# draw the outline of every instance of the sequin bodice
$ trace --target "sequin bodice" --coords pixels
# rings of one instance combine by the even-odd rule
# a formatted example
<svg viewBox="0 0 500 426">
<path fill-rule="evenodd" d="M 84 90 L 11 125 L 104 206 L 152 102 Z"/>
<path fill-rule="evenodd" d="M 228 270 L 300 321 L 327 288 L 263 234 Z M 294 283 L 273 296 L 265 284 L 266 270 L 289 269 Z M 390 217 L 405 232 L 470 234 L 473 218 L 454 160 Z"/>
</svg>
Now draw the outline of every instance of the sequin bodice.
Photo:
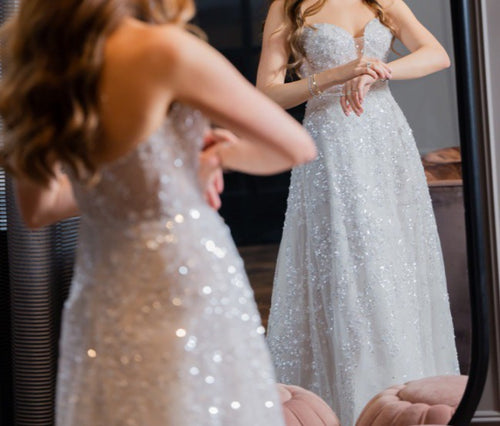
<svg viewBox="0 0 500 426">
<path fill-rule="evenodd" d="M 283 425 L 270 359 L 263 337 L 264 331 L 244 269 L 228 230 L 219 215 L 208 206 L 199 187 L 197 177 L 198 158 L 206 122 L 201 114 L 177 103 L 173 108 L 163 126 L 149 138 L 126 155 L 102 168 L 99 182 L 91 188 L 73 181 L 74 192 L 82 213 L 77 260 L 70 295 L 65 303 L 57 391 L 57 426 L 125 426 L 190 426 L 194 425 L 225 426 Z"/>
<path fill-rule="evenodd" d="M 115 231 L 118 227 L 123 230 L 147 222 L 174 217 L 183 211 L 187 204 L 200 204 L 202 199 L 196 178 L 197 160 L 202 142 L 202 136 L 207 123 L 201 114 L 177 103 L 161 127 L 144 142 L 124 156 L 102 167 L 98 184 L 90 187 L 74 183 L 75 193 L 81 212 L 83 223 L 98 227 L 101 233 L 103 228 Z"/>
<path fill-rule="evenodd" d="M 366 56 L 377 58 L 385 62 L 390 49 L 390 45 L 393 37 L 389 29 L 382 24 L 376 17 L 367 23 L 362 37 L 354 37 L 349 32 L 342 28 L 333 24 L 327 23 L 317 23 L 305 29 L 303 35 L 303 44 L 307 57 L 307 61 L 305 67 L 302 71 L 315 73 L 323 71 L 328 68 L 330 68 L 344 64 L 357 58 L 361 53 Z"/>
<path fill-rule="evenodd" d="M 356 59 L 360 54 L 372 58 L 377 58 L 385 62 L 388 56 L 393 36 L 389 29 L 382 24 L 374 17 L 364 28 L 363 36 L 355 38 L 346 30 L 338 26 L 328 23 L 318 23 L 304 29 L 302 41 L 306 56 L 306 61 L 301 68 L 302 75 L 307 76 L 344 64 Z M 335 86 L 324 92 L 324 96 L 317 97 L 320 99 L 331 94 L 339 94 L 341 90 L 339 86 Z"/>
</svg>

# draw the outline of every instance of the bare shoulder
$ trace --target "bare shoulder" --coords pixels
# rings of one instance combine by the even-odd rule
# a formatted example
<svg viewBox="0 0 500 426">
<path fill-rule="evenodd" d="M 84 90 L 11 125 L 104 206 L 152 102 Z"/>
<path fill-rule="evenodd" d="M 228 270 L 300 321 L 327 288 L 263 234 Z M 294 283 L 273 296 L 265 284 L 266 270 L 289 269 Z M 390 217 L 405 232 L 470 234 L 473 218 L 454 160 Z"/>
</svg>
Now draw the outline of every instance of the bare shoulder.
<svg viewBox="0 0 500 426">
<path fill-rule="evenodd" d="M 285 11 L 285 0 L 275 0 L 271 2 L 269 7 L 268 14 L 266 20 L 266 24 L 272 23 L 274 27 L 278 23 L 284 23 L 286 18 Z"/>
<path fill-rule="evenodd" d="M 377 0 L 382 7 L 387 15 L 391 18 L 396 19 L 409 14 L 412 15 L 411 9 L 407 5 L 404 0 Z"/>
<path fill-rule="evenodd" d="M 378 0 L 379 5 L 383 8 L 385 12 L 387 12 L 397 3 L 403 0 Z"/>
<path fill-rule="evenodd" d="M 108 45 L 108 58 L 124 65 L 130 63 L 140 68 L 147 74 L 152 75 L 157 74 L 167 78 L 170 71 L 176 67 L 195 47 L 205 43 L 175 24 L 155 25 L 150 25 L 135 20 L 125 24 L 111 36 Z"/>
<path fill-rule="evenodd" d="M 163 25 L 148 25 L 143 34 L 143 44 L 146 54 L 151 52 L 157 52 L 162 55 L 166 55 L 168 58 L 173 59 L 177 58 L 186 48 L 191 46 L 195 40 L 202 42 L 199 39 L 184 29 L 174 24 L 165 24 Z"/>
<path fill-rule="evenodd" d="M 396 31 L 398 38 L 401 38 L 402 31 L 410 26 L 415 26 L 418 22 L 415 16 L 412 11 L 409 7 L 404 0 L 378 0 L 381 5 L 384 9 L 386 15 L 389 19 Z"/>
<path fill-rule="evenodd" d="M 211 62 L 222 56 L 206 42 L 188 31 L 176 25 L 170 24 L 165 24 L 152 29 L 153 32 L 149 41 L 149 45 L 146 50 L 146 54 L 158 58 L 152 66 L 162 74 L 164 78 L 170 78 L 171 73 L 182 74 L 187 71 L 200 67 L 200 65 L 211 66 Z"/>
<path fill-rule="evenodd" d="M 285 0 L 274 0 L 270 5 L 264 28 L 264 39 L 269 38 L 272 36 L 279 36 L 283 37 L 287 34 L 289 30 L 287 25 L 287 19 L 285 11 Z"/>
<path fill-rule="evenodd" d="M 162 122 L 169 106 L 177 94 L 178 76 L 187 74 L 184 67 L 179 66 L 184 50 L 190 50 L 189 45 L 195 37 L 190 35 L 183 29 L 174 25 L 151 25 L 135 20 L 128 20 L 115 30 L 106 41 L 104 65 L 101 76 L 101 108 L 109 151 L 103 157 L 112 158 L 145 138 Z"/>
<path fill-rule="evenodd" d="M 285 0 L 273 0 L 270 5 L 269 7 L 269 11 L 275 13 L 279 13 L 284 14 Z"/>
</svg>

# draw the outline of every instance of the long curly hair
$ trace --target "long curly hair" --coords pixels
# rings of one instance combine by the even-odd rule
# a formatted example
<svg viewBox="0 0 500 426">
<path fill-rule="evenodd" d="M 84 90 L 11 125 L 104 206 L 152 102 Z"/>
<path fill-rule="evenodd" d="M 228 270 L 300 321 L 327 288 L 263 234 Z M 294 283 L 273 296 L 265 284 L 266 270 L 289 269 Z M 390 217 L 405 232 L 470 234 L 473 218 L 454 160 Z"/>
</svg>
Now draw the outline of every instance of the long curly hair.
<svg viewBox="0 0 500 426">
<path fill-rule="evenodd" d="M 307 18 L 312 16 L 319 12 L 323 7 L 327 0 L 318 0 L 307 8 L 303 9 L 304 0 L 285 0 L 284 5 L 284 10 L 287 20 L 286 25 L 289 29 L 288 34 L 288 42 L 290 53 L 290 61 L 288 65 L 288 70 L 293 74 L 300 76 L 300 68 L 305 60 L 305 52 L 301 42 L 301 37 L 306 24 Z M 381 23 L 390 29 L 392 34 L 395 35 L 395 31 L 388 19 L 383 8 L 377 0 L 362 0 L 375 14 Z"/>
<path fill-rule="evenodd" d="M 19 10 L 1 29 L 1 56 L 4 72 L 0 88 L 0 112 L 4 126 L 3 144 L 0 148 L 0 165 L 12 174 L 25 177 L 46 185 L 53 175 L 54 160 L 59 161 L 72 169 L 78 179 L 90 182 L 97 174 L 97 166 L 91 157 L 101 132 L 99 88 L 104 59 L 104 46 L 107 38 L 125 17 L 132 17 L 155 24 L 175 23 L 183 25 L 194 16 L 194 5 L 192 0 L 75 0 L 53 1 L 48 5 L 46 0 L 21 0 Z"/>
</svg>

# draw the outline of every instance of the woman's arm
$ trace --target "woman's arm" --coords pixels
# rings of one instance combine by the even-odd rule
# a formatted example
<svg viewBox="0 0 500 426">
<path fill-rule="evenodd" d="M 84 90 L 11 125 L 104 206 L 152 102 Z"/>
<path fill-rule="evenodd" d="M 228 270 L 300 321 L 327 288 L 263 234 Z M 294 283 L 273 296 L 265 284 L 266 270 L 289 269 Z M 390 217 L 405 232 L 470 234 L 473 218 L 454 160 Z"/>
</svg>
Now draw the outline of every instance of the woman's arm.
<svg viewBox="0 0 500 426">
<path fill-rule="evenodd" d="M 55 166 L 55 177 L 50 180 L 47 186 L 42 185 L 23 178 L 19 179 L 15 179 L 15 187 L 17 203 L 22 217 L 25 223 L 29 228 L 34 229 L 51 224 L 60 220 L 78 215 L 78 208 L 75 200 L 70 182 L 66 174 L 61 171 L 59 166 Z"/>
<path fill-rule="evenodd" d="M 218 159 L 218 164 L 223 167 L 231 169 L 230 165 L 237 162 L 242 155 L 245 159 L 245 163 L 241 164 L 240 171 L 246 173 L 261 175 L 267 174 L 266 169 L 267 167 L 260 156 L 254 156 L 252 153 L 254 149 L 254 144 L 242 138 L 238 137 L 226 129 L 219 128 L 211 129 L 210 138 L 213 145 L 206 149 L 206 154 L 214 157 Z M 269 161 L 279 164 L 281 160 L 278 154 L 270 152 Z"/>
<path fill-rule="evenodd" d="M 199 155 L 199 161 L 198 176 L 199 182 L 207 202 L 213 209 L 218 210 L 221 206 L 221 202 L 220 195 L 223 191 L 224 185 L 223 171 L 221 165 L 220 156 L 213 150 L 214 146 L 218 142 L 214 135 L 215 129 L 207 129 L 204 136 L 204 146 Z"/>
<path fill-rule="evenodd" d="M 203 112 L 212 122 L 233 132 L 240 138 L 249 142 L 244 149 L 242 144 L 229 151 L 221 150 L 220 157 L 224 168 L 250 173 L 269 174 L 277 173 L 313 159 L 316 154 L 314 143 L 306 131 L 277 105 L 261 93 L 240 75 L 231 64 L 218 52 L 197 38 L 174 26 L 164 26 L 163 58 L 165 84 L 172 93 L 172 98 L 191 105 Z"/>
<path fill-rule="evenodd" d="M 387 15 L 396 28 L 396 36 L 405 46 L 411 53 L 388 64 L 392 70 L 392 79 L 401 80 L 419 78 L 449 67 L 451 62 L 448 55 L 443 47 L 433 35 L 421 24 L 407 5 L 401 0 L 393 0 L 391 4 L 387 6 L 386 11 Z"/>
<path fill-rule="evenodd" d="M 47 187 L 24 178 L 14 178 L 16 199 L 23 221 L 30 229 L 36 229 L 79 214 L 79 210 L 74 197 L 72 187 L 67 175 L 61 172 L 57 165 L 55 173 L 55 177 L 50 180 Z M 222 191 L 223 187 L 222 171 L 217 161 L 217 156 L 202 152 L 200 156 L 200 168 L 198 173 L 201 186 L 207 201 L 212 208 L 217 209 L 221 206 L 219 195 Z"/>
<path fill-rule="evenodd" d="M 385 9 L 387 15 L 396 28 L 397 36 L 410 51 L 410 54 L 388 64 L 393 71 L 392 78 L 401 80 L 419 78 L 450 66 L 450 60 L 445 50 L 432 34 L 421 24 L 402 0 L 387 0 L 381 2 Z M 363 100 L 371 86 L 376 80 L 369 76 L 363 75 L 352 79 L 345 83 L 344 92 L 340 102 L 344 113 L 348 116 L 352 110 L 359 116 L 363 113 Z"/>
<path fill-rule="evenodd" d="M 288 31 L 284 9 L 283 0 L 276 0 L 271 4 L 264 28 L 261 56 L 257 76 L 257 87 L 264 93 L 284 108 L 288 109 L 304 102 L 311 98 L 307 79 L 305 78 L 289 83 L 284 83 L 290 52 L 288 42 Z M 342 84 L 353 77 L 363 74 L 368 74 L 376 78 L 390 78 L 390 69 L 378 59 L 361 57 L 353 61 L 338 67 L 332 68 L 316 74 L 316 79 L 319 89 L 323 91 L 335 85 Z M 371 68 L 366 67 L 370 61 Z"/>
</svg>

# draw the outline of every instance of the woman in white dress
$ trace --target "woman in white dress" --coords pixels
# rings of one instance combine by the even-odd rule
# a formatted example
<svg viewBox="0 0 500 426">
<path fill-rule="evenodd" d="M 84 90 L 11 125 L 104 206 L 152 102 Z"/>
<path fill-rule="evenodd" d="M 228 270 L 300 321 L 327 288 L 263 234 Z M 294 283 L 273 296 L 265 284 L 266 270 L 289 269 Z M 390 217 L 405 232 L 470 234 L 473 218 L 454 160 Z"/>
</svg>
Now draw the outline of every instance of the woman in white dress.
<svg viewBox="0 0 500 426">
<path fill-rule="evenodd" d="M 64 307 L 57 386 L 56 422 L 58 426 L 104 425 L 179 426 L 207 425 L 224 426 L 284 425 L 275 386 L 274 375 L 253 295 L 228 230 L 216 212 L 207 205 L 197 174 L 201 177 L 212 204 L 216 204 L 218 186 L 214 181 L 221 167 L 259 174 L 275 173 L 314 158 L 314 145 L 308 134 L 276 105 L 245 81 L 223 57 L 184 29 L 195 8 L 190 0 L 58 0 L 24 0 L 6 30 L 7 52 L 5 76 L 0 92 L 0 112 L 4 121 L 5 143 L 0 152 L 3 165 L 15 174 L 19 206 L 28 226 L 39 227 L 78 213 L 81 217 L 78 254 L 71 291 Z M 213 130 L 200 167 L 198 161 L 208 123 L 206 117 L 238 134 L 239 139 L 224 130 Z"/>
<path fill-rule="evenodd" d="M 314 162 L 295 168 L 292 173 L 286 217 L 276 270 L 269 323 L 268 341 L 279 381 L 303 386 L 321 395 L 338 414 L 343 425 L 351 426 L 370 397 L 390 385 L 426 376 L 459 373 L 441 250 L 425 177 L 411 129 L 391 94 L 386 80 L 418 78 L 450 66 L 448 55 L 431 33 L 420 23 L 402 0 L 275 0 L 271 5 L 265 25 L 257 85 L 261 90 L 286 109 L 307 101 L 304 125 L 316 141 L 319 156 Z M 401 40 L 411 53 L 386 64 L 394 38 Z M 300 79 L 285 84 L 286 68 L 297 71 Z"/>
</svg>

